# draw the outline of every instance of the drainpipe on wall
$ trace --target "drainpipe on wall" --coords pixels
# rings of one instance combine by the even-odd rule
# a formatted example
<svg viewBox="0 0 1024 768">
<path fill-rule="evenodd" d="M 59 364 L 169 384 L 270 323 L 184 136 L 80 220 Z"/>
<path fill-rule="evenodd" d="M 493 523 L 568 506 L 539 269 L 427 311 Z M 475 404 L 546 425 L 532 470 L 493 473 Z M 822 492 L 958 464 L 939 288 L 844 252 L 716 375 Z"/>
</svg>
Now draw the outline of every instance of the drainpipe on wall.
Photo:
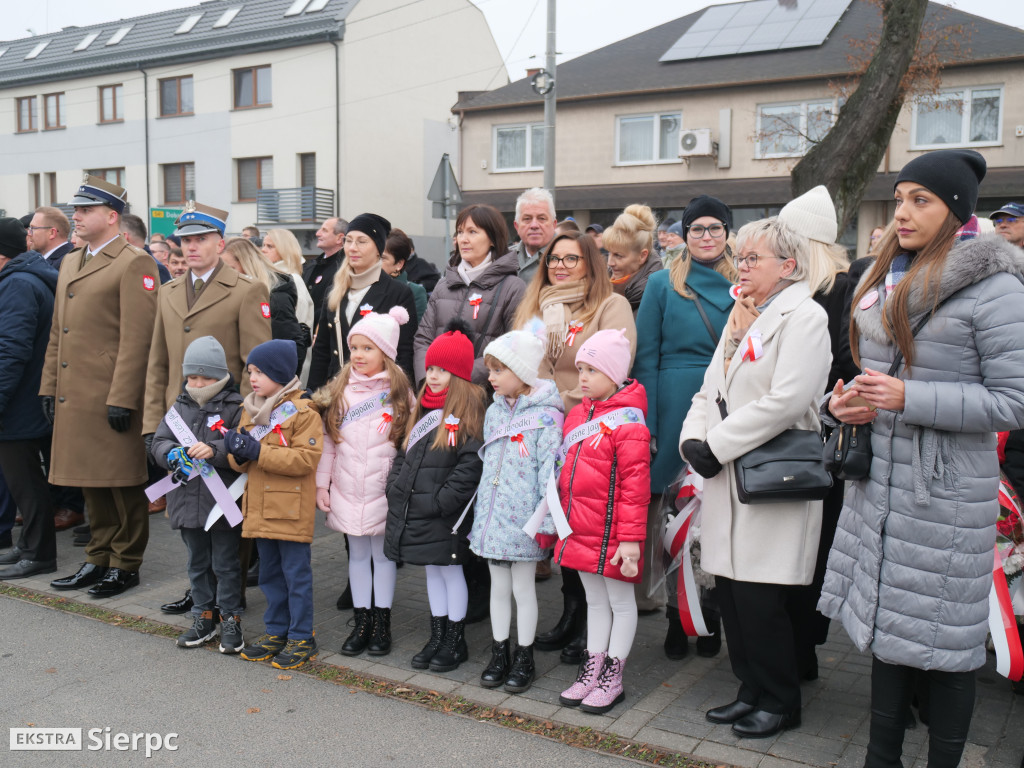
<svg viewBox="0 0 1024 768">
<path fill-rule="evenodd" d="M 335 142 L 336 160 L 335 166 L 336 174 L 336 204 L 335 217 L 341 217 L 341 208 L 340 165 L 341 161 L 340 154 L 341 150 L 340 139 L 340 121 L 341 117 L 340 102 L 340 51 L 337 40 L 332 37 L 328 40 L 334 48 L 335 54 L 335 79 L 336 83 L 335 104 L 335 124 L 336 138 Z"/>
<path fill-rule="evenodd" d="M 150 166 L 149 127 L 148 126 L 148 74 L 141 63 L 137 66 L 143 77 L 144 103 L 144 147 L 146 178 L 146 191 L 145 195 L 146 215 L 142 217 L 144 221 L 148 221 L 150 213 L 150 195 L 151 189 Z"/>
</svg>

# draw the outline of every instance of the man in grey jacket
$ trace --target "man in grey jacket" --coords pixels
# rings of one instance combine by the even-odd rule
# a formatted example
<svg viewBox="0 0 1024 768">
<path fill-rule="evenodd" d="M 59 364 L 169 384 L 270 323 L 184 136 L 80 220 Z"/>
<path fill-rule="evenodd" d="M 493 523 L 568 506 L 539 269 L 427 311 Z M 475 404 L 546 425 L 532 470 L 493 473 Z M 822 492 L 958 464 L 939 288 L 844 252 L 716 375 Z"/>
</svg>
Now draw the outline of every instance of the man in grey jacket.
<svg viewBox="0 0 1024 768">
<path fill-rule="evenodd" d="M 518 264 L 518 275 L 525 283 L 529 283 L 537 269 L 544 251 L 555 237 L 556 215 L 554 200 L 550 192 L 542 188 L 536 187 L 527 190 L 520 195 L 516 203 L 514 226 L 521 241 L 512 248 L 517 252 Z"/>
</svg>

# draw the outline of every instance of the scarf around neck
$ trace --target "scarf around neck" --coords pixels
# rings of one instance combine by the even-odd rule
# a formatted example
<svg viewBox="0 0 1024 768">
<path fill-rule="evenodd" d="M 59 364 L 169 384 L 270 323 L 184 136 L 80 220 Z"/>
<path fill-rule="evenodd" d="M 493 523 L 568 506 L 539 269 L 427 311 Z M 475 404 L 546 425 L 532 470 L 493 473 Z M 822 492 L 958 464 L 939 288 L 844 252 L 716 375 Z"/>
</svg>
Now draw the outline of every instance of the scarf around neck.
<svg viewBox="0 0 1024 768">
<path fill-rule="evenodd" d="M 193 387 L 186 385 L 185 389 L 187 393 L 200 407 L 204 406 L 214 397 L 226 387 L 230 379 L 230 373 L 223 378 L 203 387 Z"/>
<path fill-rule="evenodd" d="M 260 426 L 269 425 L 271 412 L 294 392 L 303 388 L 299 379 L 296 375 L 292 380 L 273 396 L 269 398 L 250 392 L 243 401 L 243 406 L 255 425 Z"/>
<path fill-rule="evenodd" d="M 570 306 L 581 303 L 585 298 L 586 284 L 581 280 L 544 287 L 540 292 L 539 301 L 543 320 L 546 327 L 548 343 L 548 353 L 552 361 L 557 361 L 563 350 L 572 313 Z"/>
<path fill-rule="evenodd" d="M 432 410 L 440 408 L 444 406 L 450 387 L 447 387 L 439 393 L 433 393 L 428 385 L 426 386 L 421 397 L 421 403 L 424 407 Z"/>
<path fill-rule="evenodd" d="M 379 280 L 382 269 L 381 262 L 378 260 L 375 265 L 360 274 L 352 273 L 349 292 L 356 292 L 367 288 Z"/>
<path fill-rule="evenodd" d="M 483 274 L 492 263 L 492 252 L 489 252 L 483 261 L 475 267 L 471 267 L 466 261 L 462 260 L 457 267 L 457 272 L 468 287 L 474 280 Z"/>
</svg>

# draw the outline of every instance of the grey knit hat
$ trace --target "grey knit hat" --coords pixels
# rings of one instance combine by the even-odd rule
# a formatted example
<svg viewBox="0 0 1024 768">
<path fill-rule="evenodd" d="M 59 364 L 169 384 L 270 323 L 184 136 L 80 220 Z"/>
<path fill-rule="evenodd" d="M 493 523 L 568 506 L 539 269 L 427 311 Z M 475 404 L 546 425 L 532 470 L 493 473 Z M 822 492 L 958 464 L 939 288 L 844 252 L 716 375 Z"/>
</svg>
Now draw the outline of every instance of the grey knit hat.
<svg viewBox="0 0 1024 768">
<path fill-rule="evenodd" d="M 228 375 L 225 353 L 221 344 L 213 336 L 205 336 L 197 339 L 188 346 L 185 353 L 182 367 L 184 376 L 199 375 L 219 380 Z"/>
</svg>

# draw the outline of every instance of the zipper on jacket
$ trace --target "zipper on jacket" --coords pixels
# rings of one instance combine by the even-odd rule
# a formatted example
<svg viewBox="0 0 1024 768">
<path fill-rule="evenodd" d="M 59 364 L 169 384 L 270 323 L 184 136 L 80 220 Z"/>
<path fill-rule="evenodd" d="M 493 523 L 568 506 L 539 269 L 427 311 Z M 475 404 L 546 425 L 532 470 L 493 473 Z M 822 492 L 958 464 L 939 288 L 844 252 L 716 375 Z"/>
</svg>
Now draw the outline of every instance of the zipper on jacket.
<svg viewBox="0 0 1024 768">
<path fill-rule="evenodd" d="M 570 476 L 569 503 L 565 512 L 567 524 L 570 518 L 573 492 L 573 488 L 572 484 L 574 479 L 576 465 L 583 446 L 581 444 L 574 457 Z M 588 416 L 586 420 L 588 423 L 592 419 L 596 405 L 592 403 Z M 561 565 L 562 557 L 564 554 L 564 546 L 558 557 L 558 564 Z"/>
<path fill-rule="evenodd" d="M 494 506 L 496 499 L 496 495 L 500 480 L 501 469 L 503 464 L 504 455 L 507 447 L 507 441 L 502 441 L 501 453 L 500 453 L 497 471 L 492 482 L 492 494 L 486 523 L 481 534 L 481 549 L 485 548 L 486 537 L 492 517 Z M 514 418 L 515 411 L 519 401 L 518 397 L 516 402 L 512 407 L 509 419 Z"/>
<path fill-rule="evenodd" d="M 613 459 L 610 474 L 610 480 L 606 513 L 606 518 L 603 537 L 600 552 L 597 574 L 603 576 L 605 563 L 607 556 L 607 550 L 610 538 L 610 534 L 613 516 L 614 495 L 617 465 L 617 453 L 613 453 Z"/>
</svg>

